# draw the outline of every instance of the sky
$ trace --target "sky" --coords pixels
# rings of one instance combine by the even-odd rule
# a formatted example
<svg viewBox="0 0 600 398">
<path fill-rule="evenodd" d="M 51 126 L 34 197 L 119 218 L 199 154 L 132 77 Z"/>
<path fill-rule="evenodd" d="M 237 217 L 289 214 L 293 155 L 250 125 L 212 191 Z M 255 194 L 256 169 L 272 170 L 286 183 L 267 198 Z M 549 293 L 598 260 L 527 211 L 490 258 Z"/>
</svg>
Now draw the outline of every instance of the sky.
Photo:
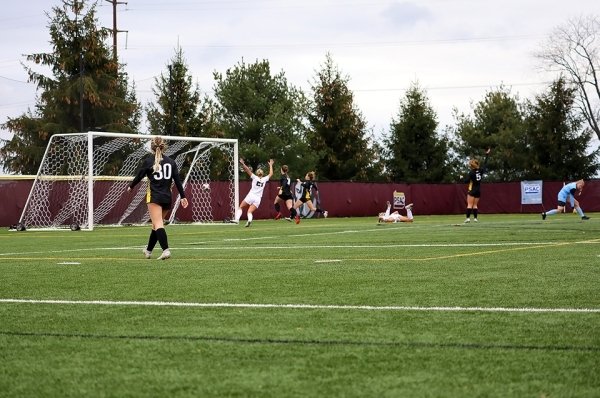
<svg viewBox="0 0 600 398">
<path fill-rule="evenodd" d="M 118 41 L 118 56 L 136 87 L 138 100 L 145 104 L 154 101 L 152 90 L 157 76 L 165 73 L 177 47 L 181 47 L 191 75 L 203 94 L 211 95 L 214 85 L 213 72 L 224 73 L 242 61 L 246 63 L 268 60 L 273 74 L 283 72 L 289 84 L 300 88 L 308 95 L 328 52 L 354 95 L 355 105 L 378 140 L 388 133 L 390 124 L 399 114 L 400 103 L 408 87 L 416 83 L 424 90 L 438 118 L 440 129 L 454 124 L 453 109 L 471 115 L 474 104 L 482 100 L 487 92 L 505 86 L 521 99 L 531 98 L 543 92 L 557 75 L 544 69 L 534 54 L 542 48 L 553 29 L 573 18 L 589 14 L 600 15 L 600 0 L 423 0 L 417 1 L 387 0 L 118 0 L 117 15 Z M 27 82 L 25 54 L 50 52 L 48 25 L 52 8 L 63 3 L 59 0 L 4 1 L 0 18 L 0 125 L 10 117 L 18 117 L 36 105 L 36 86 Z M 97 16 L 99 26 L 113 27 L 113 5 L 106 0 L 98 0 Z M 0 129 L 0 138 L 10 138 L 9 132 Z M 140 128 L 141 132 L 148 132 L 145 122 Z"/>
</svg>

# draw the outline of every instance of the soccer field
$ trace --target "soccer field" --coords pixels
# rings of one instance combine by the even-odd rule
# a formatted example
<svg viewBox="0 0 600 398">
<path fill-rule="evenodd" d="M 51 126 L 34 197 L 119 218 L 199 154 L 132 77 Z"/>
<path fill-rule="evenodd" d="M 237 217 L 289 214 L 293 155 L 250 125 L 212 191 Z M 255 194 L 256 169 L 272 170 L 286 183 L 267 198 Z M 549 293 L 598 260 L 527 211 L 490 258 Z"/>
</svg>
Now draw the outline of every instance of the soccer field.
<svg viewBox="0 0 600 398">
<path fill-rule="evenodd" d="M 542 221 L 539 215 L 481 215 L 479 224 L 461 225 L 462 216 L 417 216 L 414 223 L 377 225 L 376 218 L 323 219 L 305 220 L 298 225 L 282 220 L 255 221 L 251 228 L 221 224 L 206 226 L 173 225 L 167 227 L 173 257 L 166 261 L 144 260 L 141 251 L 147 240 L 149 227 L 100 228 L 93 231 L 19 232 L 0 231 L 0 396 L 13 397 L 251 397 L 599 397 L 600 389 L 600 214 L 583 223 L 576 215 L 564 214 Z"/>
</svg>

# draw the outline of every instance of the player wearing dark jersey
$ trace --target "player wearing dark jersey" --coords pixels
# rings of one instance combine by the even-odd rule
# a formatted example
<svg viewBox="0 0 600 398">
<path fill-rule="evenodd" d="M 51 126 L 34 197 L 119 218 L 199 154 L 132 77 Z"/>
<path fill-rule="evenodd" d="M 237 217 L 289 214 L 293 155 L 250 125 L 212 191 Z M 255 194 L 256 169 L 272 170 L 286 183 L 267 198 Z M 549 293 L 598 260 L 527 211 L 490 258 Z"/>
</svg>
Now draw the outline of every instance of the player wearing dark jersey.
<svg viewBox="0 0 600 398">
<path fill-rule="evenodd" d="M 471 214 L 473 214 L 475 223 L 478 221 L 478 203 L 480 199 L 481 193 L 480 189 L 483 176 L 486 171 L 488 155 L 492 149 L 487 149 L 484 164 L 480 167 L 479 159 L 471 159 L 469 162 L 470 171 L 467 178 L 464 182 L 468 183 L 467 194 L 467 206 L 465 223 L 469 223 Z"/>
<path fill-rule="evenodd" d="M 152 224 L 152 229 L 147 246 L 143 251 L 144 256 L 149 259 L 153 249 L 158 241 L 163 251 L 161 255 L 157 258 L 163 260 L 170 258 L 171 254 L 168 243 L 167 235 L 163 221 L 171 207 L 172 198 L 171 193 L 171 187 L 174 182 L 180 195 L 183 208 L 187 208 L 188 204 L 180 177 L 177 165 L 173 160 L 164 154 L 167 145 L 161 137 L 154 137 L 151 143 L 151 149 L 154 155 L 146 158 L 142 164 L 133 180 L 128 187 L 129 192 L 145 177 L 149 180 L 146 196 L 146 201 Z"/>
<path fill-rule="evenodd" d="M 292 218 L 295 218 L 296 211 L 293 207 L 293 196 L 291 186 L 291 180 L 288 174 L 289 169 L 287 165 L 283 165 L 280 170 L 281 172 L 281 176 L 279 181 L 279 185 L 278 194 L 274 201 L 274 206 L 277 213 L 275 217 L 276 220 L 281 218 L 282 215 L 281 210 L 281 203 L 285 203 L 286 207 L 290 213 L 290 217 L 286 217 L 286 220 L 291 221 Z"/>
<path fill-rule="evenodd" d="M 302 191 L 299 197 L 296 201 L 293 208 L 297 211 L 297 209 L 304 204 L 308 206 L 311 212 L 322 213 L 327 218 L 328 212 L 316 206 L 313 202 L 312 198 L 311 193 L 314 188 L 318 193 L 318 188 L 314 180 L 315 178 L 315 173 L 316 172 L 312 171 L 307 173 L 303 182 L 298 179 L 297 182 L 302 186 Z M 300 223 L 300 216 L 297 212 L 295 218 L 296 225 Z"/>
</svg>

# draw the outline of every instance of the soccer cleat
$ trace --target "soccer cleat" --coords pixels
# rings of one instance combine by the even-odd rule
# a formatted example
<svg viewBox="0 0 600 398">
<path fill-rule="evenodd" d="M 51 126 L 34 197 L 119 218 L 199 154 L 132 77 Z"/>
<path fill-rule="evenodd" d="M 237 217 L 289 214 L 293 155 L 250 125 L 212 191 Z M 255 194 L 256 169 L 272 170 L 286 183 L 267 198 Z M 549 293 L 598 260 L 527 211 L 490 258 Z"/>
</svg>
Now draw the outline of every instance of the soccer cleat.
<svg viewBox="0 0 600 398">
<path fill-rule="evenodd" d="M 165 249 L 161 255 L 156 259 L 161 260 L 165 260 L 171 257 L 171 253 L 169 249 Z"/>
<path fill-rule="evenodd" d="M 281 218 L 282 214 L 279 212 L 278 212 L 275 217 L 275 220 L 279 220 Z"/>
<path fill-rule="evenodd" d="M 323 213 L 323 217 L 326 218 L 328 217 L 328 211 L 324 211 Z"/>
<path fill-rule="evenodd" d="M 247 224 L 246 222 L 245 227 L 250 227 L 252 222 L 251 221 L 247 221 Z"/>
<path fill-rule="evenodd" d="M 284 219 L 289 222 L 293 221 L 292 220 L 291 217 L 285 217 Z"/>
<path fill-rule="evenodd" d="M 584 215 L 584 216 L 581 217 L 582 220 L 588 220 L 591 218 L 589 217 Z"/>
<path fill-rule="evenodd" d="M 478 219 L 476 218 L 473 219 L 474 222 L 478 222 Z"/>
<path fill-rule="evenodd" d="M 152 254 L 152 252 L 147 250 L 145 247 L 143 250 L 144 257 L 147 259 L 150 259 Z"/>
<path fill-rule="evenodd" d="M 470 223 L 470 219 L 468 218 L 466 218 L 464 222 L 465 223 Z"/>
<path fill-rule="evenodd" d="M 298 215 L 296 215 L 295 219 L 295 223 L 298 224 L 300 223 L 300 216 Z"/>
<path fill-rule="evenodd" d="M 407 205 L 404 207 L 408 210 L 412 209 L 414 205 L 415 204 L 411 203 Z"/>
<path fill-rule="evenodd" d="M 547 215 L 546 214 L 544 211 L 542 214 L 541 212 L 542 219 L 545 220 Z"/>
</svg>

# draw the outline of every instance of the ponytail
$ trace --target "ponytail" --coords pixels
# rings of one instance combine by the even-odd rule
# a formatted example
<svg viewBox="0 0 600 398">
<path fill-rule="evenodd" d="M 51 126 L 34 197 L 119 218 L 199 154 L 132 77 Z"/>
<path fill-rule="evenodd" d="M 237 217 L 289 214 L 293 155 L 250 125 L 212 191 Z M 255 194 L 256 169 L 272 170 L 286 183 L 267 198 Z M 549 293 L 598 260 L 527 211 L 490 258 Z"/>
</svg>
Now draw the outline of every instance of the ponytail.
<svg viewBox="0 0 600 398">
<path fill-rule="evenodd" d="M 153 137 L 151 144 L 151 149 L 154 153 L 155 157 L 153 168 L 153 171 L 156 172 L 160 169 L 160 163 L 163 158 L 163 153 L 166 148 L 166 144 L 161 137 Z"/>
</svg>

